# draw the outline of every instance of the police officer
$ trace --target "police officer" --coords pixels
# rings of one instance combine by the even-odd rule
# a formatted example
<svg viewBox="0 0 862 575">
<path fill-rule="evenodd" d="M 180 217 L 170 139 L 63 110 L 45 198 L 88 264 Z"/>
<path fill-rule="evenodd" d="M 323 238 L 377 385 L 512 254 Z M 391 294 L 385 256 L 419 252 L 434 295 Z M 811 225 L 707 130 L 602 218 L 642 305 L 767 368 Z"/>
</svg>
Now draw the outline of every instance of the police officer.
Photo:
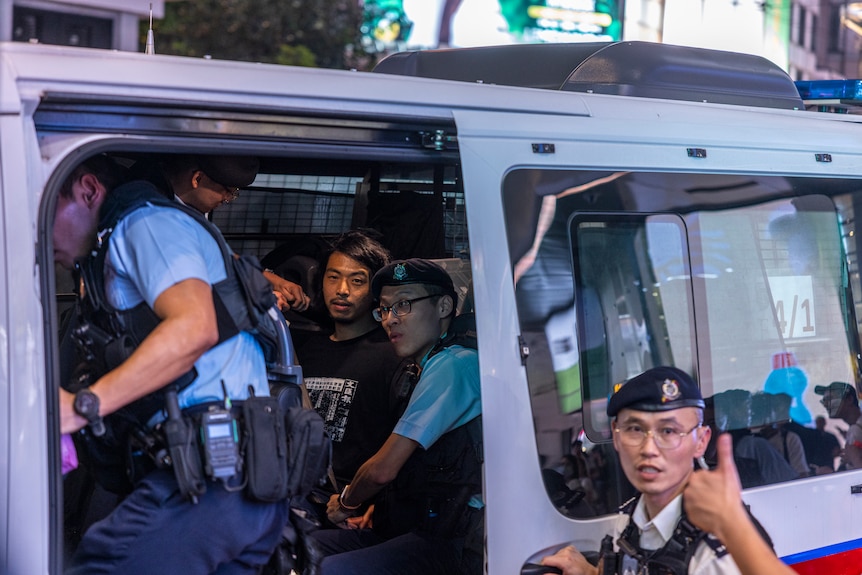
<svg viewBox="0 0 862 575">
<path fill-rule="evenodd" d="M 739 574 L 738 568 L 719 540 L 683 522 L 683 492 L 693 471 L 693 462 L 704 454 L 710 439 L 710 428 L 703 425 L 703 401 L 699 388 L 688 374 L 674 367 L 655 367 L 631 379 L 618 388 L 608 401 L 607 414 L 612 420 L 613 445 L 618 453 L 623 472 L 641 495 L 624 505 L 611 534 L 615 550 L 628 549 L 608 559 L 607 564 L 616 563 L 615 569 L 602 573 L 665 573 L 701 575 Z M 594 574 L 599 572 L 572 546 L 567 546 L 554 555 L 543 558 L 542 564 L 559 568 L 566 575 Z"/>
<path fill-rule="evenodd" d="M 266 368 L 261 348 L 252 335 L 243 331 L 215 346 L 219 337 L 212 285 L 226 277 L 225 263 L 215 238 L 197 220 L 176 208 L 147 204 L 121 218 L 110 235 L 104 264 L 103 293 L 97 294 L 119 311 L 148 306 L 159 322 L 124 362 L 109 371 L 93 374 L 93 384 L 75 394 L 60 390 L 61 432 L 70 434 L 88 426 L 84 433 L 98 434 L 105 418 L 123 408 L 134 408 L 143 399 L 184 377 L 186 385 L 179 393 L 179 406 L 185 409 L 246 398 L 252 388 L 256 395 L 268 395 Z M 181 496 L 172 469 L 154 469 L 136 482 L 132 491 L 113 512 L 86 532 L 67 572 L 77 574 L 120 573 L 124 574 L 181 573 L 185 575 L 219 573 L 256 573 L 269 557 L 288 518 L 287 502 L 265 503 L 248 500 L 241 490 L 209 479 L 197 505 Z M 84 164 L 75 170 L 58 198 L 53 233 L 55 260 L 66 266 L 88 253 L 112 208 L 111 200 L 153 185 L 137 180 L 109 192 L 95 172 Z"/>
<path fill-rule="evenodd" d="M 259 170 L 259 159 L 253 156 L 221 155 L 172 155 L 156 159 L 141 161 L 132 168 L 133 175 L 150 181 L 166 195 L 205 214 L 209 214 L 220 206 L 229 204 L 240 196 L 240 191 L 253 183 Z M 264 270 L 264 276 L 272 285 L 281 309 L 302 312 L 308 309 L 311 300 L 299 285 L 280 277 L 270 270 Z"/>
<path fill-rule="evenodd" d="M 337 525 L 354 516 L 362 515 L 369 503 L 375 502 L 372 529 L 319 530 L 313 534 L 326 556 L 321 565 L 322 575 L 352 575 L 474 573 L 481 572 L 482 508 L 479 416 L 481 411 L 477 350 L 457 344 L 447 345 L 446 334 L 452 325 L 457 297 L 449 274 L 429 260 L 413 259 L 389 263 L 374 275 L 370 289 L 381 304 L 373 312 L 375 319 L 381 322 L 398 356 L 414 360 L 421 370 L 405 411 L 385 443 L 358 471 L 340 495 L 333 495 L 327 506 L 328 519 Z"/>
</svg>

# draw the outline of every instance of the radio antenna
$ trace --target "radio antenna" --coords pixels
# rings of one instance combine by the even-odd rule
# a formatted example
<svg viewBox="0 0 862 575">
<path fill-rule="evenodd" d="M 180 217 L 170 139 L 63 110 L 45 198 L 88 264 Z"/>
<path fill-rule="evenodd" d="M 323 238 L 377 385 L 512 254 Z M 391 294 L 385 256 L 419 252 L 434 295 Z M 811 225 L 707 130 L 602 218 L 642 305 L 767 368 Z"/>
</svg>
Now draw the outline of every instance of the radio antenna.
<svg viewBox="0 0 862 575">
<path fill-rule="evenodd" d="M 145 49 L 145 54 L 151 55 L 155 53 L 154 43 L 153 22 L 153 15 L 152 2 L 149 5 L 149 28 L 147 33 L 147 37 Z"/>
</svg>

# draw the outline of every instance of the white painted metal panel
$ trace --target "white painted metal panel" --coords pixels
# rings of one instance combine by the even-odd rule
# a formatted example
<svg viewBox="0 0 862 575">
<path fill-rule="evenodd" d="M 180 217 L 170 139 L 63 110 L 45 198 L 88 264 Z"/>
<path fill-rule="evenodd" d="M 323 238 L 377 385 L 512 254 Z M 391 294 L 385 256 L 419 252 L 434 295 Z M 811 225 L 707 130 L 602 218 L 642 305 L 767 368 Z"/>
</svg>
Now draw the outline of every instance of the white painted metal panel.
<svg viewBox="0 0 862 575">
<path fill-rule="evenodd" d="M 523 167 L 574 168 L 615 171 L 642 170 L 696 172 L 782 174 L 862 178 L 862 133 L 857 125 L 835 122 L 827 116 L 649 101 L 629 101 L 622 107 L 609 98 L 590 100 L 591 118 L 455 110 L 466 193 L 474 277 L 486 280 L 474 285 L 480 346 L 486 462 L 487 531 L 490 574 L 516 573 L 520 563 L 541 549 L 570 540 L 586 550 L 597 550 L 605 529 L 598 522 L 566 519 L 550 504 L 542 483 L 525 369 L 520 364 L 517 346 L 518 325 L 511 268 L 501 203 L 501 183 L 510 170 Z M 759 488 L 745 493 L 745 498 L 773 538 L 779 557 L 862 538 L 862 496 L 850 494 L 850 486 L 862 482 L 862 470 Z M 687 157 L 686 146 L 704 147 L 709 152 L 705 160 Z M 534 154 L 532 143 L 554 143 L 554 154 Z M 814 154 L 831 152 L 833 163 L 816 163 Z M 649 198 L 639 198 L 638 209 L 649 210 Z"/>
<path fill-rule="evenodd" d="M 49 457 L 55 457 L 48 444 L 45 363 L 45 347 L 39 269 L 35 266 L 36 226 L 42 179 L 41 166 L 31 161 L 39 158 L 34 132 L 21 115 L 1 114 L 0 119 L 0 252 L 0 397 L 0 491 L 5 499 L 0 526 L 9 573 L 48 573 L 49 486 L 54 479 L 49 474 Z"/>
</svg>

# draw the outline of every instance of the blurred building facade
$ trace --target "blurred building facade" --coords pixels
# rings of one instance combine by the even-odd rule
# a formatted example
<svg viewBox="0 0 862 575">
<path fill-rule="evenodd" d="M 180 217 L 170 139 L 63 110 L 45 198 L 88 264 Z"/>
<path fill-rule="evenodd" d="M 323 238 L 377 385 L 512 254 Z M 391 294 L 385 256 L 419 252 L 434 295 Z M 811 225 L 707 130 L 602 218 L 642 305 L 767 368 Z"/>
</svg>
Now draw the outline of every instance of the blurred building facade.
<svg viewBox="0 0 862 575">
<path fill-rule="evenodd" d="M 624 39 L 654 41 L 758 54 L 771 60 L 786 70 L 794 80 L 861 78 L 860 55 L 862 48 L 862 3 L 848 0 L 626 0 L 625 11 Z"/>
<path fill-rule="evenodd" d="M 574 30 L 589 41 L 613 39 L 650 41 L 760 54 L 785 69 L 796 80 L 862 78 L 862 1 L 840 0 L 364 0 L 367 12 L 375 19 L 365 23 L 373 42 L 393 42 L 392 49 L 477 45 L 569 38 Z M 37 41 L 42 43 L 138 51 L 144 50 L 138 23 L 149 16 L 151 6 L 154 19 L 164 17 L 164 0 L 0 0 L 0 41 Z M 411 42 L 400 42 L 397 35 L 412 34 Z M 524 13 L 520 23 L 528 28 L 517 30 L 519 11 Z M 549 15 L 560 15 L 557 23 Z"/>
<path fill-rule="evenodd" d="M 151 5 L 154 18 L 161 18 L 164 13 L 164 0 L 75 0 L 0 0 L 0 41 L 19 41 L 26 42 L 37 41 L 41 43 L 134 51 L 143 51 L 139 31 L 139 20 L 149 17 Z"/>
</svg>

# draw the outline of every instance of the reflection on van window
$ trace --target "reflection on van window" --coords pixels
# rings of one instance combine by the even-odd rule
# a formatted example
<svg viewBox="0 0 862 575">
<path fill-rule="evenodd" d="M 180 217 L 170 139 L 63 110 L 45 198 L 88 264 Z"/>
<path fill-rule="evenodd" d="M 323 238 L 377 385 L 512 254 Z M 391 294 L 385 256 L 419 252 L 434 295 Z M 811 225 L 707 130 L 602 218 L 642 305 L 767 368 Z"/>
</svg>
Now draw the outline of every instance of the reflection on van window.
<svg viewBox="0 0 862 575">
<path fill-rule="evenodd" d="M 673 215 L 574 214 L 570 224 L 570 240 L 574 248 L 573 252 L 577 321 L 580 328 L 582 371 L 584 378 L 583 392 L 585 397 L 584 424 L 587 436 L 595 441 L 610 440 L 610 424 L 605 412 L 609 390 L 616 383 L 637 375 L 659 358 L 664 358 L 654 365 L 675 364 L 689 371 L 693 366 L 694 330 L 691 306 L 691 279 L 685 227 L 681 218 Z M 621 268 L 631 268 L 630 281 L 621 272 Z"/>
<path fill-rule="evenodd" d="M 527 367 L 539 450 L 546 475 L 560 476 L 572 497 L 592 502 L 590 510 L 559 503 L 560 510 L 575 517 L 613 510 L 632 489 L 614 466 L 605 407 L 612 386 L 657 365 L 674 365 L 695 375 L 707 400 L 707 423 L 734 435 L 740 472 L 746 487 L 796 479 L 841 468 L 833 443 L 856 413 L 849 404 L 840 416 L 828 416 L 822 387 L 840 381 L 857 390 L 856 357 L 859 352 L 857 314 L 859 290 L 851 192 L 862 187 L 861 182 L 764 176 L 521 170 L 508 175 L 502 190 L 522 335 L 532 350 Z M 552 481 L 545 480 L 552 500 L 566 501 Z M 583 473 L 591 478 L 588 486 L 578 479 Z"/>
</svg>

